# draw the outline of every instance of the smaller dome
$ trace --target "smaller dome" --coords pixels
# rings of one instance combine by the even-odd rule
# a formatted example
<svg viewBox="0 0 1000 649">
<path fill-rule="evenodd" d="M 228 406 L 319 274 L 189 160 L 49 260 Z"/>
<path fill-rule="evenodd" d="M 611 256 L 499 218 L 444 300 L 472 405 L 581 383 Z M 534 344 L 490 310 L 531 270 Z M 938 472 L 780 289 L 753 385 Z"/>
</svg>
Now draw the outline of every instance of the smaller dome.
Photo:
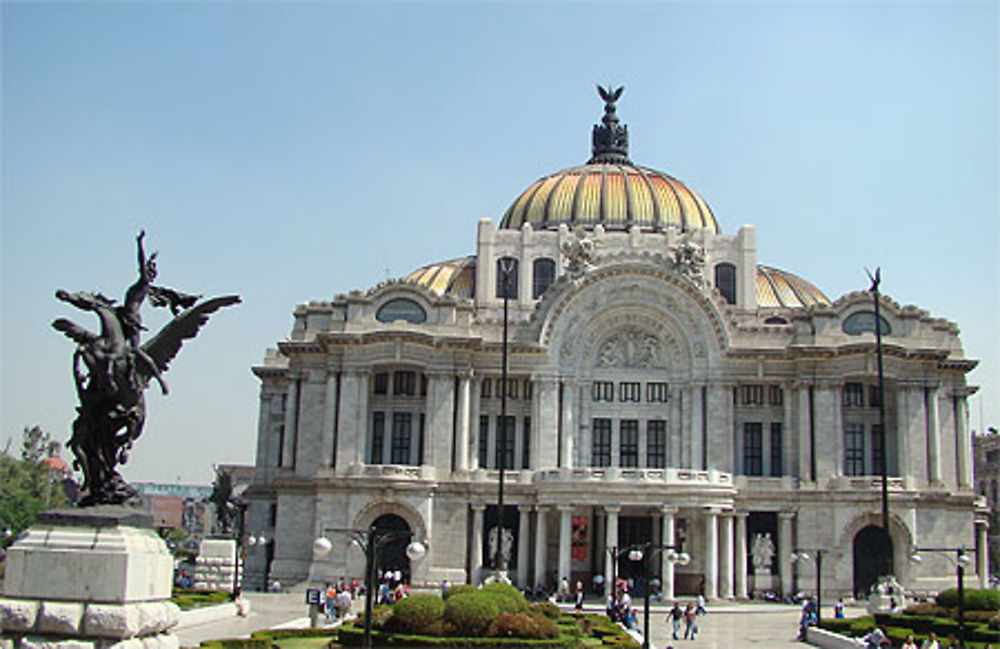
<svg viewBox="0 0 1000 649">
<path fill-rule="evenodd" d="M 756 293 L 758 308 L 799 308 L 817 305 L 827 305 L 831 303 L 822 291 L 806 280 L 791 273 L 773 267 L 758 265 L 756 276 Z"/>
<path fill-rule="evenodd" d="M 414 271 L 406 277 L 406 281 L 424 287 L 438 295 L 470 299 L 474 297 L 475 291 L 475 278 L 476 260 L 475 256 L 467 256 L 456 259 L 429 264 Z"/>
</svg>

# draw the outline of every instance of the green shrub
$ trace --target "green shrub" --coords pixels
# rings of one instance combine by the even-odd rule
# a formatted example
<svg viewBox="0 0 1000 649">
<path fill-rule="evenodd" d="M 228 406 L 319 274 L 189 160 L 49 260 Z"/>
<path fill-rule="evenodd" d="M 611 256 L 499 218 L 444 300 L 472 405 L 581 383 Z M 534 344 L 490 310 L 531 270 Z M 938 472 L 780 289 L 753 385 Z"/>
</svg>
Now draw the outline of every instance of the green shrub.
<svg viewBox="0 0 1000 649">
<path fill-rule="evenodd" d="M 548 618 L 528 613 L 515 614 L 507 613 L 501 613 L 491 623 L 487 632 L 489 637 L 504 638 L 511 637 L 518 638 L 535 639 L 554 638 L 559 634 L 554 622 Z"/>
<path fill-rule="evenodd" d="M 964 589 L 964 606 L 966 610 L 981 610 L 994 611 L 1000 609 L 1000 591 L 989 589 Z M 940 591 L 936 600 L 939 605 L 951 608 L 958 607 L 958 592 L 956 588 Z"/>
<path fill-rule="evenodd" d="M 951 614 L 948 608 L 941 606 L 934 602 L 924 602 L 907 607 L 904 611 L 905 615 L 931 616 L 940 617 L 947 617 Z"/>
<path fill-rule="evenodd" d="M 498 606 L 501 613 L 525 613 L 528 609 L 528 604 L 523 595 L 517 588 L 508 584 L 500 583 L 494 583 L 484 586 L 479 592 L 483 595 L 494 598 Z"/>
<path fill-rule="evenodd" d="M 272 640 L 288 638 L 321 637 L 334 637 L 336 633 L 335 629 L 319 628 L 295 628 L 293 629 L 268 629 L 256 631 L 251 634 L 251 638 L 258 638 Z"/>
<path fill-rule="evenodd" d="M 628 635 L 623 633 L 615 636 L 605 636 L 602 640 L 602 646 L 618 647 L 625 649 L 641 649 L 641 645 Z"/>
<path fill-rule="evenodd" d="M 990 629 L 995 630 L 1000 630 L 1000 614 L 996 615 L 989 619 L 988 625 Z"/>
<path fill-rule="evenodd" d="M 492 620 L 498 616 L 501 612 L 495 596 L 485 595 L 480 592 L 468 592 L 449 597 L 445 604 L 444 619 L 455 627 L 458 634 L 465 636 L 480 636 L 487 630 Z"/>
<path fill-rule="evenodd" d="M 550 601 L 531 603 L 529 609 L 530 612 L 555 620 L 559 620 L 563 615 L 561 610 L 557 605 Z M 571 617 L 569 619 L 571 623 L 575 624 Z"/>
<path fill-rule="evenodd" d="M 234 639 L 221 639 L 205 642 L 200 645 L 203 649 L 270 649 L 272 640 L 263 638 L 236 638 Z"/>
<path fill-rule="evenodd" d="M 442 620 L 445 609 L 445 601 L 436 595 L 428 594 L 414 594 L 398 601 L 392 608 L 392 615 L 387 624 L 387 628 L 399 632 L 415 634 L 422 633 L 425 628 L 433 622 Z"/>
<path fill-rule="evenodd" d="M 451 597 L 461 594 L 479 591 L 476 586 L 469 584 L 458 584 L 450 587 L 448 590 L 444 591 L 442 596 L 444 600 L 448 600 Z"/>
</svg>

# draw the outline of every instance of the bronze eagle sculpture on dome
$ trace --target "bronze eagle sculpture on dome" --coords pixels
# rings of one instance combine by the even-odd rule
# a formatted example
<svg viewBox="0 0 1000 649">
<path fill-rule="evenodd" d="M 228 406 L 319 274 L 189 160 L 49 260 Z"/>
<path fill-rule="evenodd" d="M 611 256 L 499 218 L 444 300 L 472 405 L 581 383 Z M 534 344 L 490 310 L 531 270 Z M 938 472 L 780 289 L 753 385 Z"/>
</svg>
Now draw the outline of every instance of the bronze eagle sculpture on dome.
<svg viewBox="0 0 1000 649">
<path fill-rule="evenodd" d="M 156 252 L 147 258 L 143 247 L 144 231 L 137 238 L 139 277 L 129 288 L 121 305 L 99 293 L 56 291 L 56 298 L 82 310 L 93 312 L 100 321 L 100 333 L 95 333 L 64 318 L 56 319 L 51 325 L 78 344 L 73 359 L 73 376 L 79 402 L 69 444 L 74 456 L 73 467 L 83 472 L 81 507 L 109 504 L 135 504 L 139 495 L 116 470 L 117 465 L 126 463 L 135 440 L 141 435 L 146 419 L 144 392 L 151 380 L 156 380 L 164 394 L 169 393 L 163 375 L 185 341 L 195 337 L 212 313 L 242 301 L 238 295 L 221 296 L 198 302 L 199 298 L 151 284 L 157 277 Z M 169 306 L 175 316 L 147 342 L 141 342 L 142 325 L 141 308 L 148 297 L 154 306 Z"/>
</svg>

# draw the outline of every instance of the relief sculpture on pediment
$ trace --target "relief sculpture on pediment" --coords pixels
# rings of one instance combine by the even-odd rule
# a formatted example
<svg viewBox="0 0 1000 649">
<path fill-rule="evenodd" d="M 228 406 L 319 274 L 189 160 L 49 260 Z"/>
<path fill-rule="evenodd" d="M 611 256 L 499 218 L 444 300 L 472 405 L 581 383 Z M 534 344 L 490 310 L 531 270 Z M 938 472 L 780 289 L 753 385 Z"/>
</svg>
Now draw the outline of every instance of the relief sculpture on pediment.
<svg viewBox="0 0 1000 649">
<path fill-rule="evenodd" d="M 596 366 L 606 368 L 651 368 L 660 366 L 661 346 L 659 339 L 655 335 L 636 329 L 627 329 L 606 340 L 600 347 L 597 358 Z"/>
</svg>

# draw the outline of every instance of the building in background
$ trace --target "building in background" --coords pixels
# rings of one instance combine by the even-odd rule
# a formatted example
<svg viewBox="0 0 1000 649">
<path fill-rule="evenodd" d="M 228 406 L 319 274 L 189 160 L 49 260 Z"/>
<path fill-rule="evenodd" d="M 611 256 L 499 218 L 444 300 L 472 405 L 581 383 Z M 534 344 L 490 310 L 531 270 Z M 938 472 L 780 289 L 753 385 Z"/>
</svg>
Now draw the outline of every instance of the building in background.
<svg viewBox="0 0 1000 649">
<path fill-rule="evenodd" d="M 990 574 L 1000 580 L 1000 498 L 998 498 L 998 484 L 1000 484 L 1000 435 L 995 427 L 989 427 L 986 433 L 973 436 L 973 442 L 975 465 L 975 479 L 979 494 L 986 499 L 987 507 L 990 513 L 990 523 L 988 539 Z"/>
<path fill-rule="evenodd" d="M 250 553 L 246 581 L 259 588 L 269 575 L 285 584 L 361 575 L 363 559 L 337 530 L 366 527 L 409 531 L 428 546 L 427 556 L 412 566 L 397 543 L 379 557 L 383 566 L 400 568 L 417 582 L 478 581 L 489 568 L 498 545 L 509 554 L 510 576 L 522 587 L 637 574 L 639 567 L 624 557 L 615 566 L 609 550 L 647 541 L 680 546 L 693 557 L 689 566 L 674 565 L 665 552 L 654 564 L 667 596 L 703 592 L 710 598 L 744 597 L 765 590 L 788 592 L 815 583 L 814 566 L 789 564 L 791 549 L 824 549 L 824 596 L 866 592 L 880 572 L 873 553 L 881 538 L 879 463 L 888 460 L 891 552 L 897 576 L 909 587 L 931 589 L 953 583 L 955 573 L 944 557 L 929 557 L 920 567 L 905 561 L 912 546 L 971 547 L 985 539 L 984 512 L 978 512 L 968 428 L 966 375 L 977 363 L 964 356 L 956 324 L 882 296 L 878 323 L 870 293 L 861 290 L 832 300 L 806 279 L 757 259 L 756 231 L 750 225 L 726 234 L 705 199 L 676 178 L 628 159 L 628 132 L 616 116 L 615 96 L 606 93 L 605 115 L 593 129 L 591 160 L 538 179 L 514 199 L 499 222 L 479 221 L 473 254 L 427 265 L 401 279 L 296 307 L 292 332 L 253 369 L 261 384 L 255 477 L 246 492 L 252 529 L 271 538 L 267 555 Z M 884 338 L 885 395 L 877 390 L 876 325 Z M 505 296 L 509 305 L 509 375 L 501 384 Z M 506 470 L 505 511 L 496 508 L 500 458 Z M 313 540 L 325 534 L 339 551 L 314 556 Z M 802 229 L 802 244 L 824 255 L 837 255 Z M 887 444 L 880 443 L 879 404 L 885 400 Z"/>
<path fill-rule="evenodd" d="M 208 486 L 141 482 L 132 484 L 142 497 L 144 508 L 152 514 L 154 526 L 166 533 L 170 530 L 183 530 L 189 536 L 181 542 L 181 548 L 189 552 L 196 553 L 201 540 L 212 533 L 214 528 L 214 514 L 210 505 L 206 500 L 213 490 Z"/>
</svg>

